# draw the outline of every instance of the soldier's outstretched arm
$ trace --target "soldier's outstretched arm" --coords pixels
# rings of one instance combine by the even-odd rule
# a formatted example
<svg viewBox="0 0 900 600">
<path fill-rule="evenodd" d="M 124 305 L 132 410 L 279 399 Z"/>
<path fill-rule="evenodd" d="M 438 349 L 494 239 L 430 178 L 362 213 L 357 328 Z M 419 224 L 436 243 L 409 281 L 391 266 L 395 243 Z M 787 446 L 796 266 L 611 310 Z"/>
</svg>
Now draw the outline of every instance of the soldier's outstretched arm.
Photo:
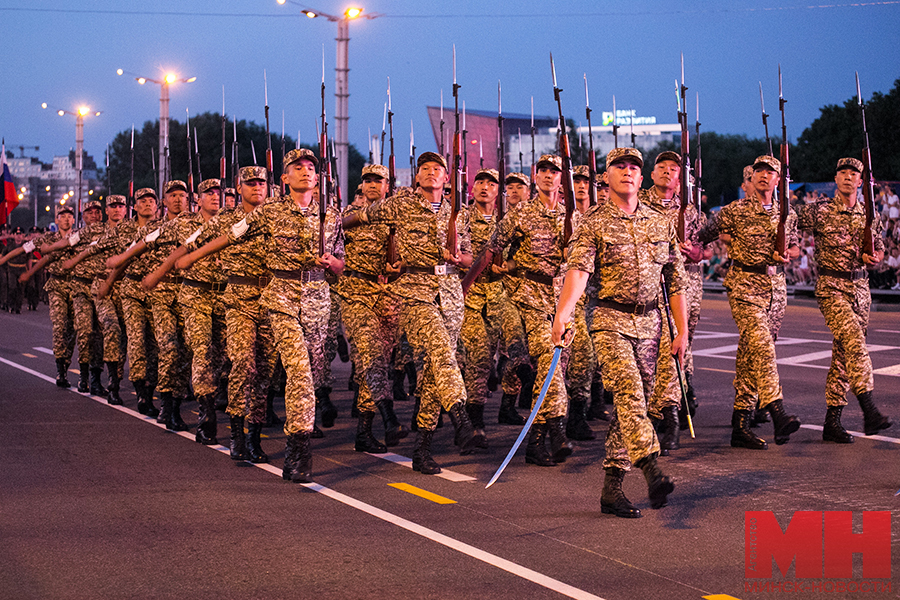
<svg viewBox="0 0 900 600">
<path fill-rule="evenodd" d="M 227 235 L 221 235 L 196 250 L 185 255 L 177 259 L 174 265 L 176 268 L 184 270 L 188 269 L 199 260 L 222 250 L 232 244 Z"/>
<path fill-rule="evenodd" d="M 47 254 L 42 257 L 42 258 L 23 274 L 19 276 L 19 282 L 24 283 L 28 281 L 31 277 L 47 264 L 51 261 L 51 255 Z"/>
<path fill-rule="evenodd" d="M 0 257 L 0 266 L 1 266 L 10 260 L 24 253 L 25 251 L 24 247 L 20 247 L 13 250 L 4 256 Z"/>
<path fill-rule="evenodd" d="M 149 291 L 156 287 L 158 284 L 175 266 L 176 261 L 180 258 L 188 254 L 188 248 L 185 246 L 180 246 L 172 251 L 159 267 L 149 274 L 144 277 L 142 281 L 142 287 Z"/>
<path fill-rule="evenodd" d="M 111 269 L 116 269 L 120 266 L 124 265 L 142 254 L 147 250 L 147 244 L 142 240 L 127 249 L 124 253 L 110 257 L 107 261 L 107 267 Z"/>
<path fill-rule="evenodd" d="M 62 267 L 67 270 L 71 270 L 78 264 L 86 258 L 92 253 L 92 249 L 90 246 L 84 250 L 74 257 L 66 261 L 62 265 Z"/>
<path fill-rule="evenodd" d="M 98 288 L 98 299 L 102 300 L 108 294 L 114 283 L 123 277 L 128 264 L 127 262 L 126 262 L 111 271 L 107 278 L 102 282 Z"/>
</svg>

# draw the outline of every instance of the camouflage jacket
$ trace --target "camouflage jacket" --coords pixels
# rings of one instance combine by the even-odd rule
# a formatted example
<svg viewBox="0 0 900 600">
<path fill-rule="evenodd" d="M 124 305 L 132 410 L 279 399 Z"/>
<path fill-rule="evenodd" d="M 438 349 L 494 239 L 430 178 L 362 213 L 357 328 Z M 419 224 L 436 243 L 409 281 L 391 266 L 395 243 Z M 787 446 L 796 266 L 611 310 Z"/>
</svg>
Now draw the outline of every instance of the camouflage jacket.
<svg viewBox="0 0 900 600">
<path fill-rule="evenodd" d="M 114 227 L 108 228 L 103 236 L 98 239 L 97 243 L 89 246 L 89 257 L 98 256 L 102 265 L 102 270 L 96 274 L 98 275 L 102 274 L 106 272 L 105 262 L 107 258 L 125 251 L 131 243 L 137 238 L 139 227 L 136 220 L 130 219 L 123 219 Z"/>
<path fill-rule="evenodd" d="M 591 274 L 599 270 L 597 299 L 608 300 L 624 304 L 648 304 L 660 299 L 661 274 L 665 275 L 670 295 L 682 294 L 686 280 L 682 257 L 678 247 L 674 224 L 659 213 L 639 201 L 634 214 L 628 215 L 611 201 L 594 206 L 585 214 L 575 232 L 569 247 L 568 269 L 574 269 Z M 641 315 L 630 314 L 613 309 L 599 307 L 594 311 L 592 330 L 614 331 L 633 338 L 649 339 L 658 335 L 661 321 L 659 311 L 653 310 Z"/>
<path fill-rule="evenodd" d="M 469 290 L 465 297 L 465 306 L 475 310 L 481 310 L 485 303 L 494 303 L 503 300 L 506 295 L 502 281 L 498 278 L 491 277 L 491 265 L 487 265 L 482 274 Z M 474 202 L 468 208 L 473 253 L 476 255 L 480 254 L 489 241 L 496 227 L 496 211 L 488 221 Z"/>
<path fill-rule="evenodd" d="M 387 262 L 387 244 L 390 226 L 383 223 L 371 223 L 344 230 L 345 269 L 377 277 L 383 273 Z M 347 298 L 355 298 L 361 295 L 377 294 L 387 291 L 387 285 L 360 277 L 344 276 L 332 289 L 341 296 Z M 357 215 L 369 205 L 365 204 L 351 204 L 344 209 L 342 217 Z"/>
<path fill-rule="evenodd" d="M 125 270 L 125 274 L 139 279 L 150 273 L 154 265 L 155 260 L 151 253 L 146 252 L 130 262 Z M 139 241 L 143 241 L 145 237 L 155 231 L 161 226 L 161 222 L 157 220 L 153 220 L 142 226 L 137 229 L 132 240 L 126 244 L 126 249 Z"/>
<path fill-rule="evenodd" d="M 106 224 L 98 222 L 93 224 L 84 226 L 69 238 L 70 245 L 75 255 L 92 246 L 97 246 L 99 242 L 110 230 Z M 72 271 L 73 276 L 91 279 L 106 272 L 105 258 L 96 254 L 92 254 L 77 264 Z"/>
<path fill-rule="evenodd" d="M 661 195 L 655 185 L 648 189 L 639 191 L 639 200 L 671 219 L 677 231 L 677 225 L 680 206 L 680 196 L 676 195 L 667 203 Z M 700 232 L 706 224 L 706 218 L 704 213 L 700 212 L 698 216 L 696 204 L 690 203 L 686 206 L 684 215 L 685 227 L 685 240 L 696 246 L 702 245 L 700 239 Z"/>
</svg>

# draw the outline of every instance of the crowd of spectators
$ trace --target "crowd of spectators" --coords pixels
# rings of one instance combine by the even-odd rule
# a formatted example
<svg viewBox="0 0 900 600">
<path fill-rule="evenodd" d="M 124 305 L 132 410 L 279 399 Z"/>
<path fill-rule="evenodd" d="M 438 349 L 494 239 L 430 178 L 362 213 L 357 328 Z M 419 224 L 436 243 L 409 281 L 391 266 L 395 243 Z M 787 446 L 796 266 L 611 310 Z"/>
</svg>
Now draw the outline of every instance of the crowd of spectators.
<svg viewBox="0 0 900 600">
<path fill-rule="evenodd" d="M 870 288 L 875 289 L 885 289 L 900 290 L 900 199 L 890 184 L 876 186 L 875 208 L 884 226 L 882 235 L 885 243 L 885 259 L 870 269 Z M 800 240 L 800 255 L 787 265 L 785 271 L 786 280 L 789 285 L 814 285 L 817 277 L 817 267 L 814 257 L 814 239 L 810 232 L 799 232 Z M 716 241 L 710 247 L 713 255 L 705 262 L 705 281 L 720 281 L 724 279 L 728 266 L 727 249 L 721 241 Z M 819 201 L 826 196 L 820 192 L 810 191 L 798 197 L 796 193 L 792 195 L 791 203 L 797 211 L 802 205 Z"/>
</svg>

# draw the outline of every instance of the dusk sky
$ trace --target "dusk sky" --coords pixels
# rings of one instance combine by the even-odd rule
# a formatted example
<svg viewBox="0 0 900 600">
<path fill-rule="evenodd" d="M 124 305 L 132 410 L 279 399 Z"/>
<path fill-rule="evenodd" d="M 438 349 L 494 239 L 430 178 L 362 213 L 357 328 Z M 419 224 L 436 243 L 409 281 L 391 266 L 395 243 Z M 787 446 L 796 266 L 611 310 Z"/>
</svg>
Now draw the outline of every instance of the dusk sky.
<svg viewBox="0 0 900 600">
<path fill-rule="evenodd" d="M 620 109 L 633 108 L 639 116 L 654 116 L 662 123 L 676 123 L 675 79 L 680 77 L 680 54 L 684 54 L 690 121 L 694 123 L 696 93 L 700 95 L 701 130 L 762 136 L 758 85 L 762 81 L 767 111 L 778 120 L 778 64 L 782 65 L 789 137 L 794 141 L 827 104 L 839 103 L 855 95 L 854 70 L 859 72 L 864 100 L 876 90 L 887 94 L 900 73 L 900 1 L 815 4 L 816 0 L 664 1 L 603 2 L 599 1 L 535 2 L 372 0 L 361 5 L 365 14 L 380 13 L 379 18 L 350 23 L 350 106 L 349 141 L 365 154 L 368 128 L 380 134 L 387 79 L 391 79 L 395 132 L 402 153 L 408 148 L 410 120 L 414 123 L 417 152 L 436 149 L 424 107 L 438 104 L 442 88 L 445 106 L 452 108 L 452 45 L 457 47 L 457 77 L 468 109 L 496 111 L 497 80 L 502 81 L 504 113 L 529 113 L 532 95 L 538 116 L 556 113 L 548 54 L 554 53 L 566 117 L 584 122 L 584 73 L 589 81 L 592 110 L 611 110 L 613 93 Z M 147 1 L 0 0 L 3 40 L 0 134 L 18 156 L 18 145 L 40 146 L 40 152 L 26 151 L 46 162 L 74 147 L 74 117 L 61 117 L 40 105 L 73 110 L 82 103 L 104 113 L 85 120 L 85 149 L 101 164 L 106 146 L 116 133 L 159 117 L 159 85 L 139 85 L 132 77 L 115 75 L 118 68 L 157 79 L 169 71 L 198 80 L 172 86 L 170 116 L 183 122 L 186 108 L 193 114 L 221 111 L 223 84 L 227 115 L 264 124 L 263 70 L 267 71 L 272 131 L 280 134 L 283 110 L 288 134 L 313 143 L 319 110 L 323 44 L 325 52 L 327 113 L 333 124 L 336 23 L 300 16 L 301 5 L 267 0 L 157 0 Z M 318 1 L 305 6 L 338 15 L 352 4 Z"/>
</svg>

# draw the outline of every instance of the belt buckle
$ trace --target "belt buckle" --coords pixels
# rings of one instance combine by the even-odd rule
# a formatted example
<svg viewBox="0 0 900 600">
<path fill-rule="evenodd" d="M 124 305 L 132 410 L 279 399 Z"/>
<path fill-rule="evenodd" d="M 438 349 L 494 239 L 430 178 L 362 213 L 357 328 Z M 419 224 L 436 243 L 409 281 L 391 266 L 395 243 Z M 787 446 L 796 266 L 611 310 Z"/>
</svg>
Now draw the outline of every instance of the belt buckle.
<svg viewBox="0 0 900 600">
<path fill-rule="evenodd" d="M 637 304 L 634 308 L 633 314 L 639 316 L 641 316 L 645 314 L 647 305 L 645 304 Z"/>
<path fill-rule="evenodd" d="M 561 287 L 563 284 L 564 280 L 564 276 L 559 276 L 553 277 L 553 278 L 552 282 L 554 287 Z"/>
<path fill-rule="evenodd" d="M 434 270 L 434 274 L 437 275 L 446 275 L 447 273 L 447 265 L 445 264 L 441 264 L 439 265 L 435 265 Z"/>
<path fill-rule="evenodd" d="M 777 266 L 773 265 L 767 265 L 766 268 L 766 274 L 770 276 L 777 274 Z"/>
</svg>

